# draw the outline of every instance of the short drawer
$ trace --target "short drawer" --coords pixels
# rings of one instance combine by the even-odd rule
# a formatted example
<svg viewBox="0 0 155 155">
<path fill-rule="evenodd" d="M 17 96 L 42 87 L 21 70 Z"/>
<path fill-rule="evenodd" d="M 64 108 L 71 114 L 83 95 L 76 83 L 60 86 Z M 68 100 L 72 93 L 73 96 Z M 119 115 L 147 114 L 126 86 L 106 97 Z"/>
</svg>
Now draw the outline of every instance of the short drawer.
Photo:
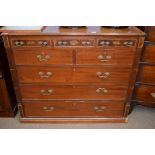
<svg viewBox="0 0 155 155">
<path fill-rule="evenodd" d="M 155 84 L 155 66 L 143 65 L 142 66 L 140 72 L 140 81 L 144 83 Z"/>
<path fill-rule="evenodd" d="M 111 102 L 105 101 L 107 102 L 101 101 L 47 101 L 45 102 L 39 101 L 33 102 L 24 102 L 23 105 L 23 109 L 26 117 L 115 117 L 119 117 L 123 116 L 124 104 L 121 102 Z"/>
<path fill-rule="evenodd" d="M 53 42 L 51 41 L 50 37 L 46 36 L 11 36 L 11 44 L 12 48 L 21 49 L 25 48 L 28 49 L 41 47 L 42 48 L 48 48 L 53 46 Z"/>
<path fill-rule="evenodd" d="M 112 100 L 115 99 L 119 100 L 123 100 L 126 98 L 127 92 L 127 87 L 122 86 L 118 86 L 112 85 L 111 86 L 101 85 L 93 86 L 95 85 L 85 85 L 77 86 L 79 85 L 74 86 L 70 85 L 66 86 L 61 85 L 59 86 L 51 85 L 47 84 L 49 85 L 38 85 L 40 86 L 34 85 L 22 85 L 20 88 L 23 101 L 24 100 L 32 100 L 41 99 L 45 100 L 60 99 L 100 99 L 108 99 Z"/>
<path fill-rule="evenodd" d="M 39 49 L 37 50 L 23 50 L 25 51 L 19 50 L 14 50 L 13 52 L 16 66 L 17 65 L 44 65 L 61 64 L 72 64 L 73 59 L 72 56 L 72 51 L 70 50 L 63 50 L 47 49 L 41 50 L 43 49 Z"/>
<path fill-rule="evenodd" d="M 142 101 L 147 103 L 154 102 L 154 106 L 155 104 L 155 86 L 150 86 L 143 85 L 139 86 L 136 86 L 136 92 L 135 97 L 137 101 Z"/>
<path fill-rule="evenodd" d="M 102 49 L 98 50 L 77 50 L 76 55 L 76 63 L 79 64 L 87 64 L 104 65 L 108 64 L 117 65 L 131 65 L 133 64 L 134 56 L 135 52 L 134 51 L 126 50 L 109 50 Z"/>
<path fill-rule="evenodd" d="M 130 77 L 130 73 L 131 69 L 130 68 L 114 67 L 110 67 L 106 66 L 102 67 L 95 67 L 91 66 L 93 67 L 17 67 L 17 71 L 20 83 L 31 83 L 44 82 L 48 83 L 59 82 L 68 82 L 68 83 L 72 82 L 76 82 L 87 83 L 85 82 L 103 83 L 107 82 L 112 83 L 119 83 L 122 85 L 128 85 L 128 84 Z"/>
<path fill-rule="evenodd" d="M 144 53 L 143 60 L 145 62 L 151 63 L 155 63 L 155 45 L 145 45 L 144 49 Z"/>
</svg>

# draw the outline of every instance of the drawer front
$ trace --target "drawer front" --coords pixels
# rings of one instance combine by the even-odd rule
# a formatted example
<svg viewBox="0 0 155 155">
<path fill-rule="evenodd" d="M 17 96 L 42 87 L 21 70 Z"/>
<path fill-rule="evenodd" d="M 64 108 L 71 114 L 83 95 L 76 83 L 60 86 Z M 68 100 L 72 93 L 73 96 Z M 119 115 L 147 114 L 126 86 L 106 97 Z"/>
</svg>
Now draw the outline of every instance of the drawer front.
<svg viewBox="0 0 155 155">
<path fill-rule="evenodd" d="M 155 66 L 143 65 L 141 69 L 141 82 L 152 84 L 155 84 Z"/>
<path fill-rule="evenodd" d="M 100 47 L 124 47 L 131 48 L 135 48 L 137 44 L 137 40 L 135 39 L 131 39 L 133 38 L 129 39 L 131 38 L 120 38 L 118 39 L 112 38 L 113 39 L 107 38 L 108 39 L 104 38 L 102 40 L 102 38 L 98 39 L 97 40 L 97 45 Z"/>
<path fill-rule="evenodd" d="M 155 45 L 145 45 L 144 49 L 144 53 L 143 60 L 145 62 L 151 63 L 155 63 Z"/>
<path fill-rule="evenodd" d="M 146 39 L 148 41 L 155 41 L 155 26 L 150 26 L 146 28 L 146 34 L 147 32 Z"/>
<path fill-rule="evenodd" d="M 109 86 L 102 85 L 94 86 L 89 85 L 77 86 L 54 86 L 50 85 L 44 86 L 46 85 L 40 86 L 34 86 L 24 85 L 20 88 L 23 100 L 46 99 L 44 100 L 49 99 L 108 99 L 112 100 L 113 99 L 124 100 L 127 94 L 127 89 L 126 87 L 116 86 L 115 85 Z"/>
<path fill-rule="evenodd" d="M 139 101 L 150 102 L 154 102 L 155 105 L 155 87 L 153 86 L 148 86 L 140 85 L 142 86 L 137 86 L 136 89 L 136 100 Z"/>
<path fill-rule="evenodd" d="M 79 64 L 92 64 L 103 65 L 107 64 L 118 65 L 131 65 L 133 64 L 134 56 L 134 51 L 124 50 L 105 50 L 99 49 L 101 50 L 81 50 L 76 52 L 76 59 L 77 57 L 76 63 Z"/>
<path fill-rule="evenodd" d="M 103 82 L 114 83 L 119 83 L 122 85 L 128 85 L 128 84 L 130 77 L 130 68 L 109 67 L 106 66 L 102 67 L 17 67 L 18 77 L 19 75 L 19 80 L 22 84 L 23 81 L 25 83 L 46 82 L 50 83 L 55 82 L 85 82 L 83 83 L 90 82 L 99 83 Z"/>
<path fill-rule="evenodd" d="M 72 64 L 72 51 L 70 50 L 55 50 L 53 49 L 49 50 L 45 50 L 39 49 L 36 51 L 29 50 L 23 51 L 17 50 L 13 52 L 14 54 L 15 64 L 20 65 L 44 65 L 61 64 Z"/>
<path fill-rule="evenodd" d="M 93 117 L 115 117 L 113 116 L 119 117 L 123 116 L 124 104 L 121 102 L 115 102 L 91 101 L 49 101 L 44 102 L 44 103 L 40 101 L 35 101 L 37 102 L 24 102 L 23 105 L 23 109 L 26 117 Z"/>
<path fill-rule="evenodd" d="M 30 49 L 35 47 L 48 48 L 54 45 L 53 44 L 53 43 L 49 37 L 40 36 L 36 37 L 32 36 L 33 37 L 29 36 L 15 36 L 17 37 L 12 37 L 11 40 L 11 44 L 12 48 L 22 49 L 23 48 L 30 48 Z"/>
</svg>

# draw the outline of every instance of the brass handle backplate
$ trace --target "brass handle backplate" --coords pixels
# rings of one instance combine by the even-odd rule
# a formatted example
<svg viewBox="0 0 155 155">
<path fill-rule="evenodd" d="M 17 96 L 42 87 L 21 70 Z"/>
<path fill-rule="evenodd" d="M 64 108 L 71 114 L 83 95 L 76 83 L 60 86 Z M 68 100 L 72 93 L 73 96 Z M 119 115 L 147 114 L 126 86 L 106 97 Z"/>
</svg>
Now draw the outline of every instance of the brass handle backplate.
<svg viewBox="0 0 155 155">
<path fill-rule="evenodd" d="M 23 46 L 25 44 L 24 41 L 16 41 L 14 42 L 15 46 Z"/>
<path fill-rule="evenodd" d="M 98 88 L 96 91 L 96 93 L 107 93 L 109 91 L 105 88 Z"/>
<path fill-rule="evenodd" d="M 152 92 L 152 93 L 149 94 L 154 98 L 155 98 L 155 93 Z"/>
<path fill-rule="evenodd" d="M 126 41 L 122 43 L 126 46 L 133 46 L 134 42 L 132 41 Z"/>
<path fill-rule="evenodd" d="M 38 72 L 38 75 L 42 78 L 48 78 L 52 76 L 54 74 L 51 72 L 45 72 L 47 73 L 42 72 Z"/>
<path fill-rule="evenodd" d="M 48 61 L 50 57 L 49 55 L 41 54 L 42 55 L 37 55 L 38 60 L 41 61 Z"/>
<path fill-rule="evenodd" d="M 99 72 L 96 73 L 97 77 L 102 78 L 100 79 L 106 78 L 110 76 L 110 73 L 108 72 L 103 72 L 105 73 Z"/>
<path fill-rule="evenodd" d="M 111 56 L 106 54 L 106 52 L 102 53 L 104 54 L 98 56 L 97 59 L 102 62 L 107 62 L 111 60 L 109 59 L 113 58 Z"/>
<path fill-rule="evenodd" d="M 45 106 L 44 105 L 43 110 L 48 111 L 53 111 L 55 108 L 52 106 Z"/>
<path fill-rule="evenodd" d="M 94 109 L 96 112 L 101 112 L 105 110 L 107 108 L 104 106 L 95 106 Z"/>
<path fill-rule="evenodd" d="M 53 90 L 51 89 L 46 90 L 42 89 L 41 91 L 40 89 L 40 93 L 45 96 L 51 95 L 53 92 Z"/>
</svg>

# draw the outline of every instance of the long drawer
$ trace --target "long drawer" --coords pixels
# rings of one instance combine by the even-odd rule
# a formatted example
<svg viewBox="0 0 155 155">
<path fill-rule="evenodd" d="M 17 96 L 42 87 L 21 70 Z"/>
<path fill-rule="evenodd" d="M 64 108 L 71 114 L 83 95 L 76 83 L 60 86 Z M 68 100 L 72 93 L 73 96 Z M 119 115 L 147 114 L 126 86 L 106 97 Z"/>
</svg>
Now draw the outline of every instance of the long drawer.
<svg viewBox="0 0 155 155">
<path fill-rule="evenodd" d="M 135 91 L 136 95 L 136 100 L 139 101 L 143 101 L 147 103 L 152 102 L 154 102 L 154 106 L 155 104 L 155 87 L 154 86 L 150 86 L 143 85 L 139 86 L 136 86 L 136 93 Z"/>
<path fill-rule="evenodd" d="M 140 81 L 144 83 L 155 84 L 155 66 L 146 65 L 142 65 L 140 75 Z"/>
<path fill-rule="evenodd" d="M 104 82 L 115 83 L 119 83 L 125 85 L 127 85 L 129 81 L 131 69 L 130 68 L 116 67 L 107 66 L 101 67 L 92 67 L 94 66 L 88 67 L 51 67 L 47 66 L 49 67 L 17 67 L 17 69 L 19 80 L 22 83 L 32 83 L 43 82 L 49 83 L 56 82 L 94 82 L 99 83 Z"/>
<path fill-rule="evenodd" d="M 111 102 L 105 101 L 107 102 L 101 101 L 58 101 L 48 101 L 44 102 L 40 101 L 30 101 L 28 102 L 23 102 L 23 110 L 26 117 L 93 117 L 119 117 L 123 116 L 124 105 L 123 102 Z"/>
<path fill-rule="evenodd" d="M 143 60 L 145 62 L 151 63 L 155 63 L 155 45 L 145 45 L 144 49 L 144 53 Z"/>
<path fill-rule="evenodd" d="M 85 85 L 77 86 L 79 85 L 74 86 L 70 85 L 66 86 L 59 85 L 61 86 L 47 85 L 27 85 L 23 85 L 20 87 L 22 98 L 23 100 L 27 100 L 44 99 L 42 100 L 51 99 L 86 99 L 84 100 L 91 99 L 102 99 L 119 100 L 123 100 L 126 98 L 127 92 L 127 87 L 123 86 L 117 86 L 113 85 L 109 86 L 103 85 L 95 85 L 97 86 L 91 85 Z"/>
<path fill-rule="evenodd" d="M 60 50 L 50 49 L 51 50 L 43 49 L 39 49 L 37 50 L 23 50 L 25 51 L 19 50 L 14 50 L 13 55 L 14 53 L 15 64 L 20 65 L 47 65 L 60 64 L 58 65 L 65 64 L 73 64 L 72 51 L 67 49 Z"/>
</svg>

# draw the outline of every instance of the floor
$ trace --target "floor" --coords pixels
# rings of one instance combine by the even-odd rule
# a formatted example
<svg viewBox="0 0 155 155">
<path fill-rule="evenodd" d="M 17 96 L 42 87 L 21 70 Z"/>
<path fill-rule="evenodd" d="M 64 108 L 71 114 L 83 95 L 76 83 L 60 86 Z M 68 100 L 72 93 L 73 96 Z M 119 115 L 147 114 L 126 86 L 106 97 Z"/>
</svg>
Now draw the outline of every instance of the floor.
<svg viewBox="0 0 155 155">
<path fill-rule="evenodd" d="M 0 128 L 3 129 L 60 129 L 58 128 L 65 129 L 155 129 L 155 108 L 151 108 L 140 106 L 136 106 L 132 113 L 129 116 L 129 122 L 127 123 L 114 123 L 96 124 L 24 124 L 19 123 L 17 114 L 16 118 L 0 118 Z"/>
</svg>

